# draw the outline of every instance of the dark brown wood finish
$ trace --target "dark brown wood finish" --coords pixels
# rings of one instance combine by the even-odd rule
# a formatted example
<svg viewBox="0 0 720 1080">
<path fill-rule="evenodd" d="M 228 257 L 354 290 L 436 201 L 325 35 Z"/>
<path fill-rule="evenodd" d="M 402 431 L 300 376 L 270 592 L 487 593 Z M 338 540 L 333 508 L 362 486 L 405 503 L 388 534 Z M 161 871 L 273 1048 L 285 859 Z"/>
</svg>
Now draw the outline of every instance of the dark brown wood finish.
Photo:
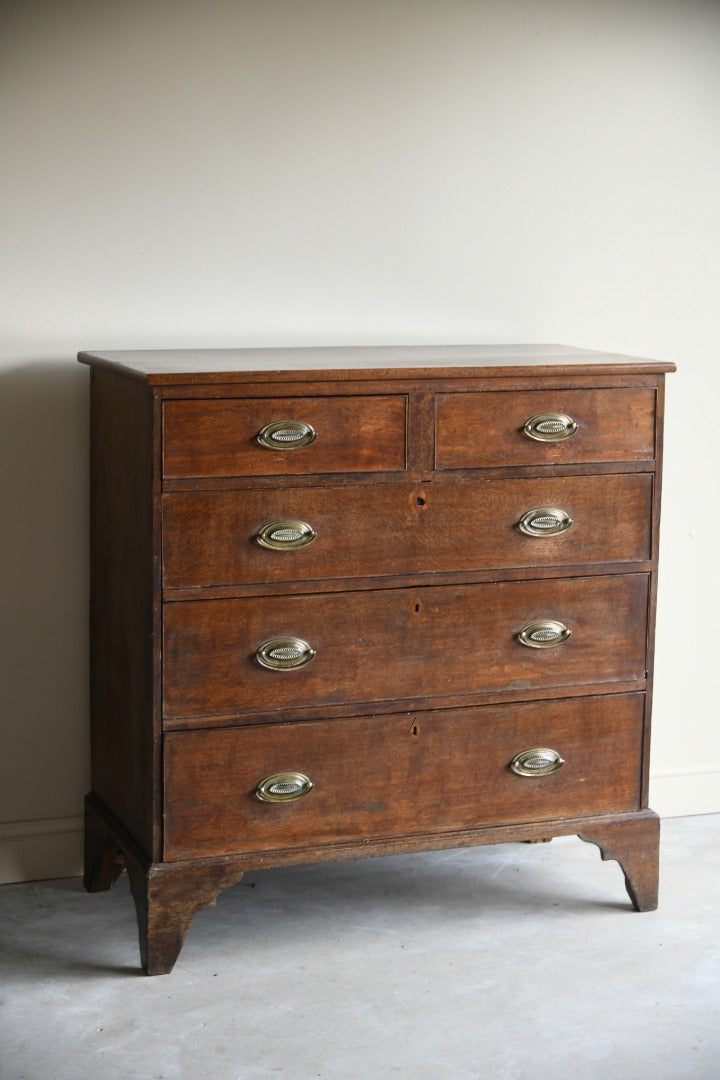
<svg viewBox="0 0 720 1080">
<path fill-rule="evenodd" d="M 141 961 L 144 972 L 151 975 L 169 973 L 174 965 L 193 917 L 201 908 L 214 906 L 219 892 L 240 881 L 244 871 L 235 863 L 221 863 L 183 866 L 152 862 L 94 794 L 85 799 L 85 887 L 90 893 L 110 889 L 122 870 L 127 869 L 136 910 Z"/>
<path fill-rule="evenodd" d="M 472 344 L 444 346 L 356 346 L 289 348 L 81 352 L 78 357 L 81 362 L 110 368 L 153 385 L 165 387 L 183 384 L 191 386 L 249 384 L 260 381 L 306 382 L 310 378 L 321 378 L 331 383 L 361 378 L 385 382 L 394 377 L 404 377 L 408 372 L 423 378 L 451 377 L 534 378 L 548 373 L 576 380 L 583 375 L 628 375 L 674 371 L 675 364 L 562 345 L 500 345 Z"/>
<path fill-rule="evenodd" d="M 88 892 L 109 891 L 125 868 L 125 857 L 114 826 L 114 820 L 107 811 L 103 813 L 99 811 L 99 800 L 90 794 L 85 801 L 84 828 L 84 886 Z"/>
<path fill-rule="evenodd" d="M 615 860 L 620 863 L 624 873 L 626 890 L 637 912 L 654 911 L 658 905 L 659 845 L 660 822 L 658 817 L 647 811 L 641 815 L 616 822 L 592 823 L 578 832 L 579 838 L 598 845 L 603 860 Z"/>
<path fill-rule="evenodd" d="M 149 975 L 168 974 L 172 969 L 181 950 L 187 931 L 194 916 L 201 909 L 215 906 L 218 893 L 241 880 L 244 870 L 223 864 L 181 867 L 163 863 L 144 866 L 139 862 L 129 859 L 127 865 L 137 915 L 142 969 Z"/>
<path fill-rule="evenodd" d="M 489 468 L 512 465 L 534 465 L 631 460 L 641 461 L 653 458 L 655 443 L 655 391 L 651 389 L 576 389 L 558 387 L 554 389 L 507 392 L 438 394 L 436 401 L 437 415 L 436 464 L 441 469 L 478 467 Z M 569 415 L 579 426 L 574 434 L 559 443 L 538 442 L 524 434 L 523 427 L 528 419 L 541 413 L 557 413 Z"/>
<path fill-rule="evenodd" d="M 173 734 L 165 742 L 165 859 L 253 851 L 311 843 L 318 844 L 510 823 L 639 809 L 640 787 L 637 764 L 642 739 L 643 695 L 618 696 L 374 717 Z M 308 794 L 285 804 L 260 802 L 254 790 L 267 775 L 290 769 L 309 776 L 315 786 Z M 546 776 L 519 777 L 509 769 L 515 754 L 533 747 L 555 748 L 566 763 Z"/>
<path fill-rule="evenodd" d="M 648 602 L 648 642 L 647 651 L 648 681 L 645 706 L 644 740 L 642 758 L 642 806 L 647 808 L 648 802 L 651 721 L 654 675 L 655 643 L 655 629 L 657 601 L 658 572 L 657 568 L 658 560 L 657 556 L 659 545 L 661 495 L 663 461 L 665 390 L 665 377 L 661 375 L 658 382 L 656 428 L 656 471 L 653 478 L 653 514 L 652 529 L 653 533 L 652 546 L 656 554 L 654 568 L 650 581 L 650 588 Z"/>
<path fill-rule="evenodd" d="M 92 367 L 92 792 L 86 803 L 86 887 L 106 890 L 126 866 L 135 898 L 143 965 L 150 974 L 171 970 L 193 915 L 249 869 L 578 833 L 621 863 L 634 907 L 650 911 L 657 901 L 658 821 L 646 807 L 662 438 L 663 373 L 674 365 L 554 346 L 455 346 L 413 348 L 80 354 Z M 318 651 L 309 665 L 296 671 L 267 672 L 253 656 L 263 640 L 287 634 L 303 637 Z M 254 439 L 260 427 L 274 419 L 304 419 L 318 431 L 315 443 L 294 451 L 263 450 Z M 309 522 L 318 536 L 298 551 L 266 552 L 254 540 L 263 524 L 286 516 Z M 308 773 L 316 785 L 307 796 L 286 804 L 262 804 L 253 792 L 263 776 L 288 768 Z M 534 442 L 520 432 L 529 414 L 566 411 L 580 424 L 575 435 L 557 445 Z M 556 537 L 527 538 L 516 528 L 522 513 L 537 506 L 558 506 L 574 518 L 571 528 Z M 572 629 L 570 640 L 552 650 L 527 649 L 515 640 L 523 624 L 539 618 L 559 619 Z M 566 763 L 551 775 L 519 778 L 508 767 L 514 753 L 535 746 L 555 747 Z"/>
<path fill-rule="evenodd" d="M 214 906 L 219 891 L 240 881 L 246 870 L 302 864 L 319 860 L 315 844 L 254 852 L 251 856 L 220 856 L 200 857 L 151 865 L 109 813 L 92 795 L 86 798 L 86 811 L 90 837 L 101 837 L 112 845 L 113 855 L 127 868 L 136 905 L 142 969 L 148 974 L 168 974 L 173 968 L 194 914 L 203 907 Z M 554 836 L 575 835 L 599 847 L 603 860 L 617 860 L 623 870 L 627 892 L 636 911 L 649 911 L 657 908 L 659 819 L 647 809 L 638 813 L 590 816 L 535 823 L 489 826 L 445 832 L 376 838 L 370 847 L 366 841 L 328 844 L 322 848 L 322 862 L 361 858 L 371 855 L 396 854 L 510 842 L 546 842 Z M 92 861 L 94 848 L 88 856 Z"/>
<path fill-rule="evenodd" d="M 407 574 L 424 574 L 494 568 L 561 566 L 578 567 L 597 562 L 638 562 L 651 558 L 652 504 L 652 475 L 641 474 L 499 480 L 469 479 L 393 485 L 306 486 L 270 491 L 257 488 L 240 492 L 199 492 L 165 495 L 163 503 L 163 580 L 165 588 L 195 588 L 231 584 L 285 582 Z M 318 535 L 308 546 L 288 551 L 266 550 L 257 543 L 258 533 L 264 524 L 288 518 L 308 522 Z M 568 530 L 553 536 L 528 537 L 517 526 L 526 511 L 547 506 L 564 509 L 574 521 Z"/>
<path fill-rule="evenodd" d="M 153 466 L 153 399 L 150 390 L 113 372 L 100 369 L 92 371 L 91 404 L 91 586 L 90 631 L 91 659 L 91 758 L 93 789 L 149 856 L 159 852 L 160 839 L 156 805 L 160 762 L 159 735 L 155 721 L 154 607 L 158 596 L 155 588 Z"/>
<path fill-rule="evenodd" d="M 342 702 L 389 708 L 397 698 L 412 698 L 419 704 L 440 694 L 519 690 L 645 678 L 646 658 L 647 574 L 434 588 L 398 589 L 271 598 L 185 602 L 166 605 L 164 624 L 164 713 L 166 717 L 276 711 L 280 718 L 291 717 L 294 710 L 311 702 L 319 709 Z M 261 667 L 254 654 L 266 640 L 289 635 L 303 639 L 317 652 L 315 658 L 303 668 L 275 672 Z M 558 620 L 571 630 L 571 638 L 556 647 L 543 649 L 521 646 L 516 637 L 528 623 L 544 618 Z"/>
<path fill-rule="evenodd" d="M 163 434 L 163 473 L 165 477 L 300 474 L 363 472 L 379 470 L 404 470 L 406 462 L 406 398 L 403 394 L 360 396 L 230 399 L 209 401 L 187 400 L 167 402 L 164 407 Z M 266 425 L 278 420 L 294 420 L 309 424 L 317 434 L 311 445 L 290 449 L 268 449 L 259 444 L 256 437 Z"/>
</svg>

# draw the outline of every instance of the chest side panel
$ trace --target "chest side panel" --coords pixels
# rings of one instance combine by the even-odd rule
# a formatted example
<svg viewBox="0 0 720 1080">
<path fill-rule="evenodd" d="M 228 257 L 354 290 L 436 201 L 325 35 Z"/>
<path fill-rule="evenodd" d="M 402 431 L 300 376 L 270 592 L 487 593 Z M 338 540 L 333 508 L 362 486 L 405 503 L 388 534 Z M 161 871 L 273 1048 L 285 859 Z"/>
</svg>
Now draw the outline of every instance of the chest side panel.
<svg viewBox="0 0 720 1080">
<path fill-rule="evenodd" d="M 158 598 L 157 561 L 154 556 L 155 534 L 153 476 L 154 450 L 153 395 L 142 383 L 100 369 L 92 371 L 91 396 L 91 600 L 90 623 L 91 667 L 91 749 L 93 789 L 147 855 L 157 853 L 160 840 L 158 816 L 160 748 L 157 724 L 158 659 L 155 651 L 159 646 L 155 623 Z"/>
</svg>

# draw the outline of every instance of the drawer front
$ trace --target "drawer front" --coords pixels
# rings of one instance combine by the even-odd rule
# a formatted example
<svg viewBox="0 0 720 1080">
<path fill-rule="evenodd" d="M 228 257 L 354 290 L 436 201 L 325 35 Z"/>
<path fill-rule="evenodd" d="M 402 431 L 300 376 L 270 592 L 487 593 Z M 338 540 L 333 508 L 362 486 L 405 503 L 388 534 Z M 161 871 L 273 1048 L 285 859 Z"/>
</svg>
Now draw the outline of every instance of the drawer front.
<svg viewBox="0 0 720 1080">
<path fill-rule="evenodd" d="M 356 396 L 165 401 L 163 417 L 163 474 L 166 478 L 217 477 L 237 475 L 271 475 L 403 470 L 406 462 L 406 396 L 398 395 Z M 286 430 L 272 431 L 269 426 L 284 420 L 293 422 Z M 302 445 L 307 437 L 313 440 Z"/>
<path fill-rule="evenodd" d="M 436 401 L 436 467 L 441 469 L 648 460 L 655 456 L 655 390 L 651 388 L 625 388 L 619 389 L 555 390 L 451 393 L 438 395 Z M 566 417 L 578 427 L 573 433 L 555 442 L 532 438 L 524 432 L 527 421 L 542 416 Z M 544 425 L 548 430 L 535 433 L 553 436 L 552 426 L 561 426 L 561 421 L 546 420 Z"/>
<path fill-rule="evenodd" d="M 188 588 L 217 585 L 499 568 L 629 561 L 650 559 L 652 477 L 648 473 L 512 480 L 439 481 L 418 485 L 358 485 L 342 487 L 300 487 L 279 491 L 231 491 L 171 493 L 163 499 L 163 575 L 166 588 Z M 268 548 L 261 546 L 265 525 L 291 521 L 309 526 L 316 535 L 295 540 L 291 529 L 288 547 Z M 534 536 L 520 530 L 522 520 L 533 510 L 547 507 L 563 510 L 573 523 L 563 531 L 552 534 L 552 522 L 524 525 Z"/>
<path fill-rule="evenodd" d="M 644 694 L 632 694 L 374 717 L 171 734 L 165 737 L 165 858 L 265 850 L 472 828 L 488 824 L 537 821 L 638 809 Z M 255 791 L 262 779 L 289 770 L 304 774 L 315 786 L 306 794 L 287 802 L 262 802 Z M 565 763 L 548 775 L 517 776 L 509 766 L 517 753 L 534 748 L 554 749 Z"/>
<path fill-rule="evenodd" d="M 390 702 L 428 697 L 644 679 L 648 575 L 633 574 L 616 576 L 306 595 L 175 602 L 164 606 L 164 716 L 251 715 L 258 717 L 333 704 Z M 316 653 L 308 663 L 290 670 L 270 670 L 260 664 L 256 653 L 264 643 L 286 637 L 301 639 Z M 522 646 L 517 637 L 524 628 L 543 619 L 558 621 L 571 631 L 570 638 L 553 647 Z"/>
</svg>

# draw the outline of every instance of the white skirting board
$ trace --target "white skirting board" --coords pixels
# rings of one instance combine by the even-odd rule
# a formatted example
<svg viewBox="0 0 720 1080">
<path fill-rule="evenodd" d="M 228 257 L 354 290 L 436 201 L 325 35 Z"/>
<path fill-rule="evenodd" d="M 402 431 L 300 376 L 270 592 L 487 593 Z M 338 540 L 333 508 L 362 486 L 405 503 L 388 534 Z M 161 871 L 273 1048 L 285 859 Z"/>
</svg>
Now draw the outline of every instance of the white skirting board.
<svg viewBox="0 0 720 1080">
<path fill-rule="evenodd" d="M 657 769 L 650 773 L 649 806 L 662 817 L 675 817 L 715 813 L 720 813 L 720 763 L 711 763 L 707 765 L 684 766 L 676 769 Z"/>
<path fill-rule="evenodd" d="M 0 884 L 81 875 L 83 858 L 83 817 L 79 816 L 0 823 Z"/>
<path fill-rule="evenodd" d="M 0 884 L 82 875 L 83 819 L 79 816 L 0 823 Z M 656 770 L 651 776 L 649 805 L 662 817 L 687 816 L 720 812 L 720 764 Z"/>
</svg>

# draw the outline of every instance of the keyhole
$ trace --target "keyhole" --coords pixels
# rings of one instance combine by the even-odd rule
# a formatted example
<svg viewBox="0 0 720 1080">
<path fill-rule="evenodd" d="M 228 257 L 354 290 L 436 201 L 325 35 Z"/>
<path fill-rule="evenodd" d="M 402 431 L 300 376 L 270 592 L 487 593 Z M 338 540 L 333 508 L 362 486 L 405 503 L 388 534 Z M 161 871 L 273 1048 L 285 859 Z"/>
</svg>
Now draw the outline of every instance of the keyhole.
<svg viewBox="0 0 720 1080">
<path fill-rule="evenodd" d="M 419 731 L 418 725 L 414 723 L 411 729 L 411 733 L 413 736 L 417 736 Z"/>
<path fill-rule="evenodd" d="M 424 506 L 426 502 L 425 498 L 418 496 L 416 501 L 418 506 Z"/>
<path fill-rule="evenodd" d="M 415 604 L 415 609 L 414 609 L 416 613 L 419 613 L 420 609 L 421 606 L 419 602 Z"/>
</svg>

